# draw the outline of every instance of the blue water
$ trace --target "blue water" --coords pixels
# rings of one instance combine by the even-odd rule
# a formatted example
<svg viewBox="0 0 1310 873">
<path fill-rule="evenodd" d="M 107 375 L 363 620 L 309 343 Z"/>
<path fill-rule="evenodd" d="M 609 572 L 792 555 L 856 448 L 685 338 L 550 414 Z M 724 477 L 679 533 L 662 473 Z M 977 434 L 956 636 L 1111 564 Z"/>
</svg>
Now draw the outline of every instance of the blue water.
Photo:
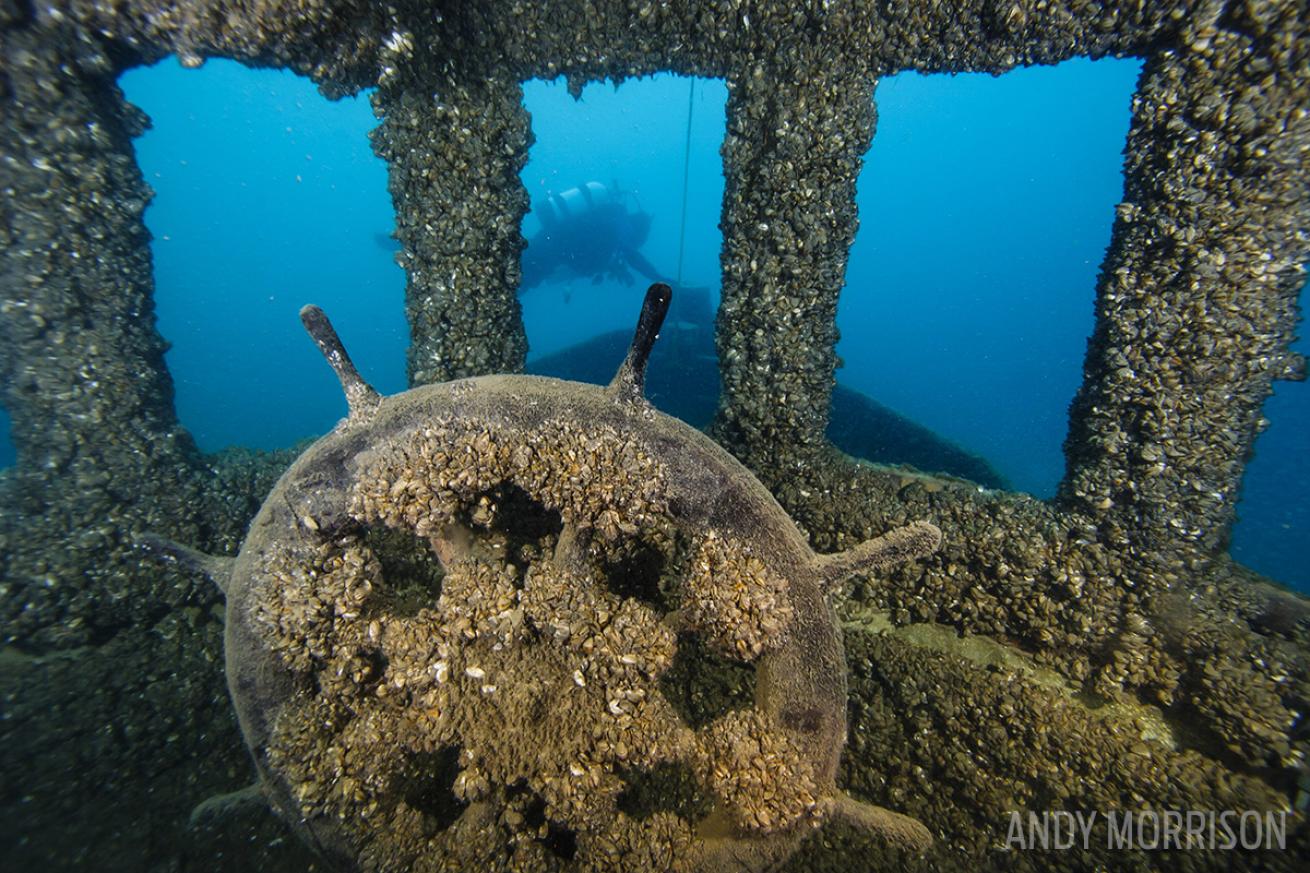
<svg viewBox="0 0 1310 873">
<path fill-rule="evenodd" d="M 145 217 L 153 239 L 159 331 L 173 345 L 166 358 L 175 380 L 178 415 L 206 451 L 233 444 L 272 449 L 330 429 L 344 412 L 338 385 L 299 323 L 297 312 L 307 302 L 323 306 L 372 383 L 385 393 L 404 389 L 407 330 L 403 310 L 404 273 L 393 262 L 393 252 L 374 238 L 391 233 L 394 223 L 384 164 L 373 153 L 364 133 L 377 124 L 366 98 L 328 103 L 309 82 L 288 72 L 251 71 L 234 62 L 212 61 L 197 73 L 168 60 L 153 68 L 132 70 L 119 81 L 128 98 L 151 115 L 154 127 L 136 142 L 146 181 L 158 192 Z"/>
<path fill-rule="evenodd" d="M 721 238 L 718 223 L 724 185 L 719 149 L 725 131 L 727 90 L 723 82 L 664 76 L 627 82 L 618 89 L 604 83 L 587 86 L 579 102 L 569 95 L 562 81 L 525 83 L 525 104 L 531 114 L 536 139 L 522 176 L 533 203 L 592 180 L 633 193 L 640 208 L 653 216 L 650 235 L 642 251 L 660 272 L 677 279 L 684 161 L 689 149 L 687 215 L 682 277 L 684 284 L 711 286 L 716 306 Z M 532 361 L 608 330 L 631 329 L 648 282 L 639 276 L 631 287 L 607 278 L 595 285 L 590 280 L 556 280 L 528 291 L 521 297 Z M 530 238 L 541 225 L 532 213 L 525 219 L 524 234 Z M 689 100 L 692 120 L 689 147 L 687 133 Z"/>
<path fill-rule="evenodd" d="M 17 459 L 11 433 L 11 419 L 7 411 L 0 407 L 0 468 L 13 465 Z"/>
<path fill-rule="evenodd" d="M 989 459 L 1018 489 L 1049 498 L 1063 470 L 1061 446 L 1092 320 L 1095 279 L 1121 192 L 1120 156 L 1138 62 L 1109 60 L 1021 70 L 999 77 L 902 75 L 882 81 L 878 89 L 879 127 L 858 188 L 861 221 L 839 310 L 844 382 Z M 206 451 L 236 443 L 270 449 L 329 429 L 345 410 L 338 387 L 295 319 L 300 305 L 315 301 L 329 312 L 365 376 L 386 393 L 404 388 L 403 276 L 379 238 L 393 228 L 384 166 L 371 152 L 365 134 L 377 122 L 365 97 L 327 103 L 308 82 L 285 72 L 247 70 L 231 62 L 211 61 L 200 71 L 181 70 L 172 60 L 122 77 L 127 97 L 151 114 L 155 126 L 138 141 L 139 160 L 158 195 L 145 217 L 154 237 L 159 329 L 172 346 L 167 359 L 176 382 L 179 416 Z M 680 238 L 685 238 L 683 281 L 717 288 L 725 86 L 698 79 L 692 102 L 686 233 L 679 233 L 690 80 L 663 76 L 622 84 L 589 86 L 575 102 L 560 83 L 529 82 L 524 91 L 537 139 L 522 177 L 534 201 L 590 180 L 619 185 L 655 218 L 643 252 L 663 273 L 676 273 Z M 1310 388 L 1281 382 L 1266 411 L 1274 425 L 1259 439 L 1248 475 L 1233 551 L 1244 563 L 1310 591 L 1310 559 L 1296 546 L 1310 535 L 1310 469 L 1304 435 L 1310 427 Z M 605 331 L 629 328 L 645 281 L 551 281 L 523 295 L 531 360 Z M 12 463 L 12 445 L 0 439 L 0 463 Z"/>
<path fill-rule="evenodd" d="M 1231 552 L 1236 559 L 1299 590 L 1310 591 L 1310 511 L 1310 383 L 1277 382 L 1273 396 L 1265 404 L 1264 415 L 1272 424 L 1255 442 L 1255 456 L 1245 471 L 1242 498 L 1237 507 L 1239 522 L 1234 528 Z M 1302 354 L 1310 356 L 1310 342 L 1303 336 L 1292 346 Z M 1309 285 L 1301 291 L 1300 303 L 1303 314 L 1310 305 Z"/>
<path fill-rule="evenodd" d="M 1051 498 L 1061 475 L 1068 403 L 1078 387 L 1087 339 L 1093 327 L 1095 281 L 1122 188 L 1121 155 L 1139 63 L 1074 60 L 1055 68 L 1024 68 L 1001 77 L 900 75 L 877 90 L 880 123 L 857 188 L 861 222 L 839 307 L 840 353 L 847 365 L 839 379 L 988 458 L 1016 489 Z"/>
</svg>

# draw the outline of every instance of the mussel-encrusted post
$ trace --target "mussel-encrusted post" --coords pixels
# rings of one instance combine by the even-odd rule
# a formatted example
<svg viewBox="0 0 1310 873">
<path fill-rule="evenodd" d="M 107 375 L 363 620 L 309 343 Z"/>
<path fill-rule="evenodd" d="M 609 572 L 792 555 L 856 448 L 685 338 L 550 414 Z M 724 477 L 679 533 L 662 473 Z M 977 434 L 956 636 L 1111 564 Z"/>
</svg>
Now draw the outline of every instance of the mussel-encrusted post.
<svg viewBox="0 0 1310 873">
<path fill-rule="evenodd" d="M 373 100 L 385 119 L 373 135 L 375 149 L 388 163 L 397 224 L 396 235 L 403 247 L 398 259 L 407 272 L 406 311 L 411 333 L 407 367 L 411 384 L 424 384 L 473 375 L 521 370 L 528 349 L 517 296 L 523 240 L 519 225 L 528 208 L 528 196 L 519 177 L 531 138 L 528 115 L 522 104 L 522 88 L 517 80 L 470 74 L 466 77 L 443 77 L 431 72 L 420 60 L 414 60 L 393 80 L 384 80 Z"/>
<path fill-rule="evenodd" d="M 758 62 L 729 76 L 728 129 L 723 149 L 726 184 L 722 223 L 724 231 L 722 301 L 718 315 L 717 344 L 723 391 L 714 433 L 771 486 L 804 465 L 816 450 L 827 448 L 825 433 L 836 364 L 836 307 L 856 226 L 854 191 L 864 152 L 869 148 L 874 128 L 873 81 L 868 76 L 806 66 L 821 63 L 818 57 L 786 65 Z"/>
<path fill-rule="evenodd" d="M 0 185 L 5 191 L 0 203 L 0 384 L 11 419 L 24 501 L 8 501 L 1 510 L 25 531 L 3 549 L 9 593 L 0 616 L 9 641 L 38 631 L 45 642 L 79 643 L 144 618 L 143 598 L 122 593 L 133 589 L 120 580 L 111 584 L 61 585 L 50 580 L 121 579 L 139 561 L 129 534 L 133 526 L 195 536 L 187 524 L 200 513 L 199 456 L 189 436 L 180 428 L 172 406 L 172 383 L 164 363 L 165 343 L 155 329 L 150 239 L 142 218 L 151 195 L 134 158 L 132 140 L 148 123 L 142 112 L 126 103 L 113 79 L 111 61 L 93 45 L 52 28 L 6 32 L 4 76 L 0 80 Z"/>
<path fill-rule="evenodd" d="M 1107 541 L 1131 545 L 1140 554 L 1167 556 L 1188 545 L 1213 554 L 1226 547 L 1245 465 L 1263 423 L 1261 408 L 1274 380 L 1302 378 L 1305 361 L 1288 349 L 1297 323 L 1297 296 L 1306 277 L 1302 265 L 1310 253 L 1304 230 L 1310 223 L 1306 154 L 1310 136 L 1306 54 L 1248 35 L 1274 29 L 1273 22 L 1250 21 L 1229 29 L 1196 33 L 1187 51 L 1162 51 L 1148 61 L 1135 99 L 1125 167 L 1125 191 L 1097 291 L 1097 322 L 1085 364 L 1085 380 L 1073 406 L 1062 502 L 1095 516 Z M 1307 32 L 1304 6 L 1300 24 L 1284 32 Z"/>
</svg>

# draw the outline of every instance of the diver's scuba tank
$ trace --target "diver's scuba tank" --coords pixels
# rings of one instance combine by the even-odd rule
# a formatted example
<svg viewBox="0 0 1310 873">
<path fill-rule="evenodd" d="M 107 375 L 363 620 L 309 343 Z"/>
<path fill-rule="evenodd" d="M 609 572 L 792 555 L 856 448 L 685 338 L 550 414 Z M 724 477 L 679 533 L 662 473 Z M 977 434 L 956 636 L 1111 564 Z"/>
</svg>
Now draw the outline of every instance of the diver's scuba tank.
<svg viewBox="0 0 1310 873">
<path fill-rule="evenodd" d="M 614 206 L 624 208 L 623 200 L 616 187 L 610 187 L 594 180 L 581 185 L 550 196 L 535 209 L 543 228 L 549 229 L 579 218 L 605 207 Z"/>
</svg>

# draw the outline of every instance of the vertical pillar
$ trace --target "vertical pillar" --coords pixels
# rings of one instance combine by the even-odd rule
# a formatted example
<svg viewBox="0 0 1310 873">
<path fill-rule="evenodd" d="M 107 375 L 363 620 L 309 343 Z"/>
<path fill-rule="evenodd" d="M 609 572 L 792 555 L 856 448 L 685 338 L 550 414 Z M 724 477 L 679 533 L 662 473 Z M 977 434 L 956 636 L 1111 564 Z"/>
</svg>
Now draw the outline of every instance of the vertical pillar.
<svg viewBox="0 0 1310 873">
<path fill-rule="evenodd" d="M 717 344 L 723 387 L 715 430 L 717 436 L 771 485 L 809 463 L 815 451 L 827 447 L 825 433 L 836 364 L 836 310 L 850 247 L 857 227 L 855 189 L 864 154 L 870 145 L 875 125 L 872 79 L 812 61 L 767 66 L 762 63 L 736 71 L 728 79 L 727 133 L 723 149 L 726 186 L 722 218 L 724 236 L 722 301 L 717 322 Z"/>
<path fill-rule="evenodd" d="M 199 457 L 190 438 L 178 425 L 172 405 L 172 383 L 163 363 L 164 342 L 155 329 L 149 236 L 141 217 L 151 194 L 135 162 L 131 139 L 143 129 L 147 119 L 123 99 L 109 61 L 89 39 L 55 30 L 16 29 L 4 34 L 0 99 L 5 123 L 0 126 L 0 211 L 0 386 L 13 423 L 20 501 L 0 507 L 0 512 L 23 517 L 8 544 L 3 620 L 12 620 L 10 634 L 40 633 L 74 642 L 129 621 L 140 601 L 130 596 L 132 577 L 121 568 L 141 561 L 132 551 L 131 532 L 148 528 L 170 536 L 193 536 Z"/>
<path fill-rule="evenodd" d="M 382 85 L 374 100 L 385 119 L 374 135 L 375 151 L 390 164 L 390 188 L 396 209 L 402 264 L 407 273 L 406 310 L 411 330 L 408 369 L 411 384 L 423 384 L 472 375 L 522 370 L 527 346 L 517 295 L 523 241 L 520 226 L 529 204 L 520 176 L 531 140 L 529 117 L 522 104 L 522 89 L 517 80 L 471 76 L 443 78 L 435 87 L 413 82 Z"/>
<path fill-rule="evenodd" d="M 1095 518 L 1108 541 L 1134 545 L 1138 554 L 1169 554 L 1184 546 L 1212 553 L 1226 547 L 1246 461 L 1262 424 L 1261 407 L 1275 379 L 1302 379 L 1304 361 L 1288 349 L 1297 321 L 1296 299 L 1304 279 L 1310 167 L 1309 61 L 1290 34 L 1306 32 L 1307 22 L 1231 21 L 1222 32 L 1206 27 L 1187 34 L 1184 47 L 1162 51 L 1147 61 L 1134 102 L 1125 166 L 1125 191 L 1097 291 L 1097 324 L 1086 356 L 1083 384 L 1073 404 L 1060 501 Z"/>
</svg>

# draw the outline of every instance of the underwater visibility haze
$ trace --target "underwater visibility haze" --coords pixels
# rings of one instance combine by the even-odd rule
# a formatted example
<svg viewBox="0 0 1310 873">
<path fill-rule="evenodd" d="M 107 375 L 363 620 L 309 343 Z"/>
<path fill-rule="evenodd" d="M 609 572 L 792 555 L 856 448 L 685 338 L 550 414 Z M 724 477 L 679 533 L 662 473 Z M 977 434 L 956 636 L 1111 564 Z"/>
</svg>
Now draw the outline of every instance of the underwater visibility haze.
<svg viewBox="0 0 1310 873">
<path fill-rule="evenodd" d="M 986 460 L 1009 486 L 1049 499 L 1062 472 L 1068 404 L 1077 387 L 1092 316 L 1091 294 L 1122 185 L 1121 154 L 1138 62 L 1074 60 L 1058 67 L 1021 70 L 1003 76 L 892 77 L 879 85 L 879 129 L 860 181 L 861 229 L 852 250 L 838 322 L 844 366 L 837 379 Z M 327 103 L 305 79 L 218 60 L 192 72 L 171 61 L 124 76 L 125 95 L 150 113 L 153 128 L 137 141 L 138 156 L 157 194 L 145 219 L 152 230 L 160 330 L 168 341 L 180 417 L 206 451 L 234 445 L 273 449 L 328 429 L 339 414 L 339 400 L 301 334 L 293 313 L 309 299 L 331 306 L 357 357 L 383 391 L 404 387 L 403 274 L 395 267 L 384 165 L 368 148 L 366 134 L 376 123 L 365 96 Z M 613 86 L 596 82 L 575 102 L 561 82 L 528 82 L 525 97 L 537 137 L 521 176 L 534 205 L 589 183 L 613 187 L 628 211 L 651 219 L 642 249 L 672 281 L 682 240 L 686 284 L 710 287 L 717 307 L 718 221 L 723 184 L 719 154 L 726 92 L 721 81 L 699 81 L 688 132 L 688 78 L 664 75 Z M 1247 472 L 1233 546 L 1245 563 L 1293 587 L 1310 590 L 1310 513 L 1305 496 L 1310 473 L 1303 436 L 1310 421 L 1310 395 L 1298 384 L 1282 384 L 1271 401 L 1271 423 Z M 626 327 L 650 275 L 626 283 L 605 269 L 582 275 L 563 269 L 532 283 L 521 296 L 532 361 Z M 525 238 L 541 232 L 536 209 L 524 219 Z M 683 225 L 682 182 L 688 143 L 687 216 Z"/>
<path fill-rule="evenodd" d="M 432 10 L 329 3 L 304 8 L 136 4 L 103 12 L 63 3 L 0 12 L 0 153 L 7 225 L 0 271 L 0 798 L 3 869 L 663 871 L 1305 869 L 1310 862 L 1310 400 L 1301 327 L 1310 200 L 1310 20 L 1301 4 L 1159 4 L 1159 8 L 960 4 L 502 4 Z"/>
</svg>

